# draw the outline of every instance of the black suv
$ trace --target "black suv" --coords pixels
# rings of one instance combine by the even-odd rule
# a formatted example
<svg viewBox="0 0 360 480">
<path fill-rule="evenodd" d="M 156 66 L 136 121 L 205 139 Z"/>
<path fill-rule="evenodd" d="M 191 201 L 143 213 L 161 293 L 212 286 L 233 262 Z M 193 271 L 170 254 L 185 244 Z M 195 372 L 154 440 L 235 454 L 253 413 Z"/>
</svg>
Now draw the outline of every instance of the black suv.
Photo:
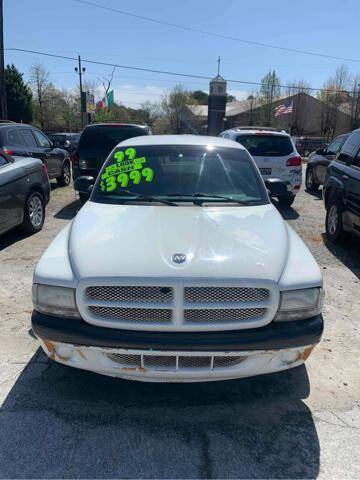
<svg viewBox="0 0 360 480">
<path fill-rule="evenodd" d="M 39 158 L 46 166 L 49 179 L 56 179 L 60 186 L 66 186 L 70 184 L 71 178 L 71 165 L 69 155 L 64 149 L 56 148 L 46 135 L 39 130 L 29 125 L 9 122 L 0 124 L 0 148 L 7 154 L 14 157 L 30 157 Z"/>
<path fill-rule="evenodd" d="M 71 155 L 72 153 L 76 148 L 78 144 L 80 137 L 81 133 L 49 133 L 48 136 L 53 143 L 55 147 L 57 147 L 61 148 L 65 150 Z"/>
<path fill-rule="evenodd" d="M 343 240 L 350 233 L 360 235 L 360 128 L 350 134 L 335 159 L 328 168 L 324 182 L 323 195 L 326 211 L 326 235 L 331 241 L 336 242 Z"/>
<path fill-rule="evenodd" d="M 92 176 L 95 180 L 102 166 L 112 149 L 119 143 L 129 138 L 134 137 L 151 134 L 149 127 L 140 125 L 117 123 L 94 123 L 86 127 L 83 131 L 80 138 L 78 146 L 72 156 L 74 180 L 80 176 Z M 80 197 L 82 201 L 86 201 L 90 196 L 84 192 L 80 192 Z"/>
</svg>

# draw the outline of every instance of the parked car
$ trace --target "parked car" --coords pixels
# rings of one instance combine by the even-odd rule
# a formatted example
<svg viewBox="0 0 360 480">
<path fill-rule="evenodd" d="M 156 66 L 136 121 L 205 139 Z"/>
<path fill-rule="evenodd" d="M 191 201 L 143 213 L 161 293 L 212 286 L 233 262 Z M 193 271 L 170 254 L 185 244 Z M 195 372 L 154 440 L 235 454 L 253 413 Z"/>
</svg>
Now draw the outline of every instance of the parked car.
<svg viewBox="0 0 360 480">
<path fill-rule="evenodd" d="M 296 148 L 299 153 L 302 157 L 306 157 L 312 152 L 318 149 L 325 148 L 327 144 L 326 145 L 326 141 L 323 137 L 305 136 L 298 137 L 292 137 Z"/>
<path fill-rule="evenodd" d="M 74 179 L 82 175 L 89 175 L 96 178 L 111 150 L 120 142 L 129 138 L 139 136 L 151 134 L 149 127 L 141 125 L 118 123 L 96 123 L 87 126 L 83 131 L 80 138 L 78 146 L 72 156 Z M 82 201 L 88 200 L 89 196 L 83 192 L 78 192 Z"/>
<path fill-rule="evenodd" d="M 80 137 L 81 133 L 52 133 L 54 134 L 49 134 L 49 138 L 53 143 L 55 147 L 57 147 L 61 148 L 65 150 L 71 155 L 72 153 L 77 147 Z"/>
<path fill-rule="evenodd" d="M 326 234 L 328 239 L 335 243 L 344 240 L 350 233 L 360 235 L 360 128 L 352 132 L 347 138 L 336 158 L 330 165 L 327 170 L 323 190 L 323 195 L 326 211 Z"/>
<path fill-rule="evenodd" d="M 30 233 L 34 233 L 41 230 L 45 219 L 45 207 L 49 200 L 50 196 L 50 185 L 45 165 L 38 159 L 32 159 L 21 157 L 11 157 L 8 155 L 0 152 L 0 234 L 18 226 Z"/>
<path fill-rule="evenodd" d="M 70 184 L 71 178 L 71 167 L 69 155 L 65 150 L 55 147 L 53 143 L 48 139 L 46 135 L 36 128 L 29 125 L 9 122 L 0 124 L 0 147 L 6 153 L 14 157 L 18 156 L 23 157 L 32 157 L 39 158 L 46 166 L 48 175 L 50 180 L 56 179 L 59 186 L 66 186 Z"/>
<path fill-rule="evenodd" d="M 306 170 L 306 189 L 311 192 L 318 190 L 319 186 L 323 184 L 328 166 L 329 166 L 332 160 L 334 160 L 349 135 L 349 134 L 338 135 L 327 147 L 315 151 L 310 154 Z"/>
<path fill-rule="evenodd" d="M 322 274 L 311 253 L 270 201 L 266 187 L 274 195 L 282 195 L 287 187 L 279 178 L 263 181 L 251 156 L 240 144 L 223 138 L 183 135 L 164 135 L 132 138 L 120 143 L 109 155 L 97 179 L 88 176 L 76 178 L 75 187 L 80 191 L 92 189 L 90 198 L 70 224 L 61 231 L 40 259 L 34 274 L 32 328 L 50 359 L 70 366 L 117 377 L 147 381 L 205 381 L 237 378 L 283 370 L 302 364 L 319 341 L 323 330 L 322 309 Z"/>
<path fill-rule="evenodd" d="M 283 207 L 290 207 L 293 203 L 302 183 L 302 160 L 295 147 L 289 134 L 283 131 L 280 132 L 272 128 L 260 127 L 239 127 L 222 132 L 220 136 L 224 138 L 228 138 L 242 144 L 249 152 L 253 157 L 264 179 L 275 177 L 284 181 L 287 185 L 287 190 L 283 196 L 279 197 L 279 204 Z"/>
</svg>

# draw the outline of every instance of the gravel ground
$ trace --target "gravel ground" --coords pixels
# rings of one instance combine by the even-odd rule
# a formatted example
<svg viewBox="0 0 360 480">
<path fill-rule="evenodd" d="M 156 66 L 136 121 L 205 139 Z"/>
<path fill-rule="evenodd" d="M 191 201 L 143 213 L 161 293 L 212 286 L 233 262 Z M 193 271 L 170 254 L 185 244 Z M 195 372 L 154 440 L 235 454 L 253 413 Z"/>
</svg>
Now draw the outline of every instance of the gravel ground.
<svg viewBox="0 0 360 480">
<path fill-rule="evenodd" d="M 145 384 L 108 378 L 58 365 L 47 360 L 31 333 L 30 326 L 32 272 L 39 257 L 56 233 L 74 216 L 80 206 L 71 187 L 63 189 L 54 188 L 43 231 L 29 238 L 16 231 L 3 235 L 0 240 L 0 478 L 211 478 L 360 478 L 359 446 L 360 442 L 359 309 L 360 248 L 358 239 L 336 248 L 324 242 L 324 209 L 320 197 L 301 191 L 292 208 L 282 212 L 285 217 L 306 242 L 323 269 L 326 291 L 325 319 L 326 327 L 322 342 L 315 350 L 306 365 L 290 371 L 241 380 L 203 384 Z"/>
</svg>

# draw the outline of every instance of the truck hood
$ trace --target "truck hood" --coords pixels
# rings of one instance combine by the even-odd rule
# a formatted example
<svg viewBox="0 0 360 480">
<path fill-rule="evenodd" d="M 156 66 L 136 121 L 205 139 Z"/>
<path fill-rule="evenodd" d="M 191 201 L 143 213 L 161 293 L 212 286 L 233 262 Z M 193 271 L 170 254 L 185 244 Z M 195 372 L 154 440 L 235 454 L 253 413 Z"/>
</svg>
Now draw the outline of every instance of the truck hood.
<svg viewBox="0 0 360 480">
<path fill-rule="evenodd" d="M 93 277 L 188 277 L 263 279 L 277 282 L 282 274 L 287 258 L 289 237 L 285 222 L 272 204 L 259 206 L 213 206 L 209 207 L 189 206 L 113 205 L 96 203 L 89 201 L 84 206 L 73 221 L 68 242 L 70 263 L 78 280 Z M 176 264 L 171 260 L 174 253 L 182 253 L 188 257 L 184 264 Z"/>
</svg>

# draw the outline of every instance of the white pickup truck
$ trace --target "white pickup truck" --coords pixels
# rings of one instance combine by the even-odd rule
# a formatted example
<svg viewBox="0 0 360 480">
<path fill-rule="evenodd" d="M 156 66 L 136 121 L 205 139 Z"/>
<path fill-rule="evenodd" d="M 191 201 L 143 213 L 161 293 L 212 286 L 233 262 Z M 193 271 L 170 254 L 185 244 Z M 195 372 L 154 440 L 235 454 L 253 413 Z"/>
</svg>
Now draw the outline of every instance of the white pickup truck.
<svg viewBox="0 0 360 480">
<path fill-rule="evenodd" d="M 320 340 L 323 328 L 321 311 L 323 295 L 321 271 L 305 245 L 283 219 L 268 197 L 285 194 L 286 185 L 278 179 L 263 180 L 251 156 L 240 144 L 223 138 L 166 135 L 131 138 L 121 143 L 110 153 L 96 181 L 91 177 L 78 177 L 75 188 L 91 195 L 74 220 L 61 231 L 42 256 L 34 272 L 32 328 L 47 355 L 54 360 L 63 364 L 111 376 L 146 381 L 204 381 L 230 379 L 284 370 L 302 364 Z"/>
</svg>

